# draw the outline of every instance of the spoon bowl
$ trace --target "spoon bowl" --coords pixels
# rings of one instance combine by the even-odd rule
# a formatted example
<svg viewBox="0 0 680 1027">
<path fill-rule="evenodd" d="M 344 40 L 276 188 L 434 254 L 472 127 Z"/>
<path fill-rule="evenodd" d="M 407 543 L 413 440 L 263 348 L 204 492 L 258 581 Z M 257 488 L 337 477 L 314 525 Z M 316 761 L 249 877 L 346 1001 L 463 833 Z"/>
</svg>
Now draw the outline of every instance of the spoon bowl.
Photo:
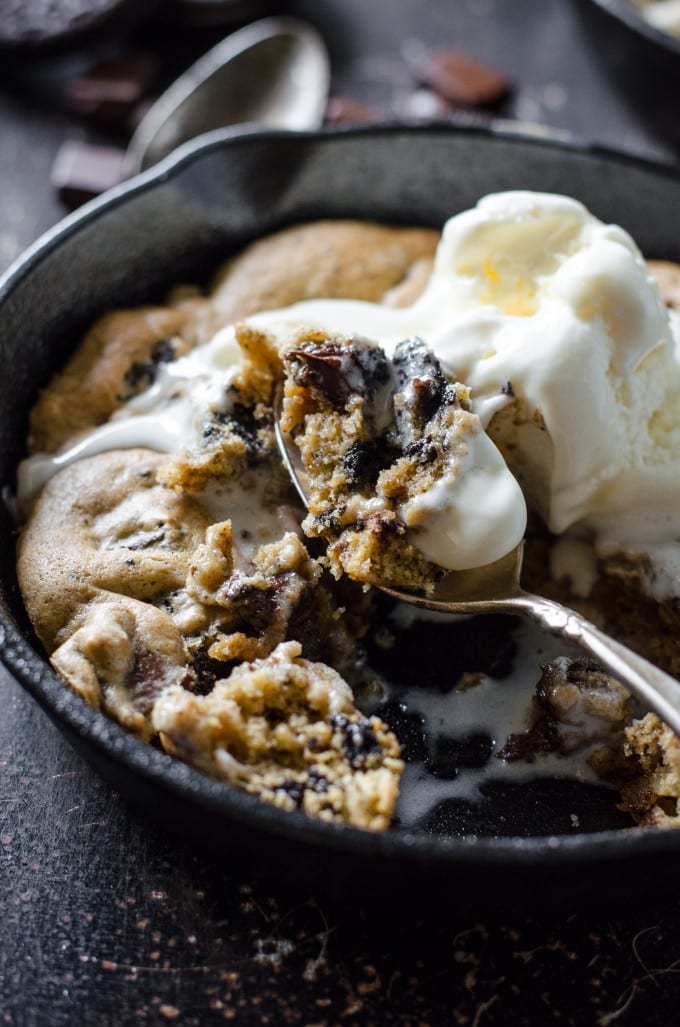
<svg viewBox="0 0 680 1027">
<path fill-rule="evenodd" d="M 328 56 L 321 36 L 308 24 L 295 18 L 268 18 L 253 23 L 230 35 L 204 55 L 171 85 L 149 110 L 139 125 L 129 145 L 126 157 L 126 173 L 132 175 L 153 166 L 181 144 L 209 131 L 237 124 L 250 123 L 269 128 L 304 130 L 318 127 L 322 122 L 326 106 L 330 76 Z"/>
<path fill-rule="evenodd" d="M 448 572 L 439 579 L 430 593 L 421 593 L 387 585 L 375 586 L 398 601 L 437 612 L 474 615 L 503 613 L 526 616 L 551 633 L 578 645 L 593 656 L 610 673 L 624 684 L 645 707 L 655 712 L 676 734 L 680 734 L 680 682 L 602 631 L 579 613 L 550 599 L 524 591 L 521 586 L 523 542 L 506 555 L 490 564 L 466 570 Z M 274 403 L 274 429 L 282 461 L 304 505 L 308 507 L 307 476 L 293 438 L 281 428 L 283 389 L 280 385 L 276 391 Z"/>
</svg>

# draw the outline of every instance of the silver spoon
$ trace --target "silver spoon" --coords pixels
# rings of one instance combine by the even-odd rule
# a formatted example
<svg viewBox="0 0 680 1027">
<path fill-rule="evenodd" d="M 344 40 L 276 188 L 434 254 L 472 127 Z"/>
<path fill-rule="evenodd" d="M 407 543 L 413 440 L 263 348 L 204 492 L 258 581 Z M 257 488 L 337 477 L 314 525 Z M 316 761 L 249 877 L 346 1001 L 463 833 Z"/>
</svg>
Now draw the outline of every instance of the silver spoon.
<svg viewBox="0 0 680 1027">
<path fill-rule="evenodd" d="M 495 563 L 473 569 L 446 573 L 435 586 L 434 592 L 428 596 L 388 586 L 377 586 L 385 593 L 402 602 L 435 611 L 456 614 L 506 613 L 528 617 L 550 632 L 577 644 L 596 658 L 603 667 L 629 689 L 645 707 L 652 710 L 676 733 L 680 735 L 680 682 L 603 632 L 579 613 L 547 598 L 524 591 L 520 583 L 523 555 L 523 542 Z M 275 401 L 275 434 L 283 463 L 304 504 L 308 507 L 308 497 L 305 484 L 307 477 L 294 440 L 280 428 L 282 390 L 279 386 Z"/>
<path fill-rule="evenodd" d="M 204 55 L 172 84 L 149 110 L 139 125 L 128 147 L 125 165 L 126 174 L 131 175 L 151 167 L 181 144 L 211 130 L 237 124 L 254 123 L 267 128 L 311 129 L 321 125 L 326 107 L 330 76 L 328 55 L 321 36 L 307 23 L 294 18 L 280 17 L 257 21 L 232 34 Z"/>
</svg>

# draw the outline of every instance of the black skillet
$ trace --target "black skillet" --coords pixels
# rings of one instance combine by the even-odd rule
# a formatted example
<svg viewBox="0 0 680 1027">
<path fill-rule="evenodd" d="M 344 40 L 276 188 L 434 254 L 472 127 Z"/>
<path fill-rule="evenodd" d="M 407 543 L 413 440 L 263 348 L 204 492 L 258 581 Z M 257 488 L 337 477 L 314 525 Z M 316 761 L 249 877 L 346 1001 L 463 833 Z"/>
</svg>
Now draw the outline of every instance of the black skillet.
<svg viewBox="0 0 680 1027">
<path fill-rule="evenodd" d="M 499 132 L 432 127 L 378 127 L 314 134 L 241 134 L 223 130 L 183 148 L 176 156 L 69 217 L 39 240 L 0 280 L 0 361 L 5 377 L 0 422 L 0 468 L 6 496 L 11 491 L 16 464 L 24 452 L 28 411 L 38 392 L 97 315 L 118 306 L 161 298 L 171 283 L 206 278 L 218 263 L 248 240 L 288 224 L 323 217 L 354 217 L 440 226 L 450 214 L 473 205 L 486 192 L 515 188 L 565 192 L 583 201 L 600 218 L 626 226 L 647 255 L 680 260 L 680 179 L 671 169 L 611 152 Z M 526 790 L 493 788 L 479 806 L 450 807 L 416 829 L 396 827 L 381 836 L 316 822 L 296 813 L 285 813 L 205 776 L 142 743 L 88 707 L 57 680 L 34 639 L 17 588 L 11 543 L 2 547 L 0 575 L 0 639 L 2 660 L 84 757 L 133 804 L 170 829 L 231 859 L 244 858 L 251 869 L 345 901 L 351 896 L 405 908 L 424 905 L 461 914 L 566 909 L 638 896 L 673 885 L 680 851 L 680 832 L 633 829 L 615 809 L 615 795 L 582 786 L 539 782 Z M 428 666 L 422 687 L 437 688 L 439 669 L 463 646 L 491 661 L 511 657 L 510 620 L 478 618 L 459 626 L 451 637 L 414 636 L 404 651 L 399 673 Z M 411 720 L 401 718 L 409 754 L 418 759 Z M 14 531 L 8 511 L 1 511 L 6 540 Z M 582 827 L 576 834 L 570 816 L 577 809 Z"/>
</svg>

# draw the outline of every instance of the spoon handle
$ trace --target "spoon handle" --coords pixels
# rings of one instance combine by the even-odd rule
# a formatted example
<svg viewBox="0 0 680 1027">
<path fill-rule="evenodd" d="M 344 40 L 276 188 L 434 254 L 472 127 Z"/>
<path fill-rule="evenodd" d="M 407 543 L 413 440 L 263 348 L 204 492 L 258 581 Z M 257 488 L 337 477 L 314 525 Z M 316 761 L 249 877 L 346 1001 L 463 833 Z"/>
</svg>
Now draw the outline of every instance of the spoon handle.
<svg viewBox="0 0 680 1027">
<path fill-rule="evenodd" d="M 595 658 L 640 700 L 643 705 L 656 713 L 676 734 L 680 735 L 680 682 L 628 648 L 607 635 L 578 613 L 544 597 L 522 592 L 510 601 L 514 609 L 518 608 L 552 633 L 566 638 L 578 644 Z"/>
</svg>

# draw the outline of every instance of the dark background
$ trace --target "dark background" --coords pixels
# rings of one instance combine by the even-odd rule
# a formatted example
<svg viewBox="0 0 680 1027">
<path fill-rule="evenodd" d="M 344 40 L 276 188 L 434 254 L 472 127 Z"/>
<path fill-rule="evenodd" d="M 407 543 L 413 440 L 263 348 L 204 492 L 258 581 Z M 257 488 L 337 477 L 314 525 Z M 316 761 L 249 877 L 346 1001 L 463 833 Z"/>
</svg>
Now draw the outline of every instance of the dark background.
<svg viewBox="0 0 680 1027">
<path fill-rule="evenodd" d="M 458 921 L 400 915 L 399 894 L 388 912 L 353 909 L 351 894 L 341 908 L 320 897 L 286 891 L 286 866 L 272 868 L 274 883 L 257 881 L 230 865 L 229 852 L 197 853 L 131 812 L 70 748 L 34 703 L 3 672 L 0 677 L 0 1025 L 241 1024 L 469 1025 L 473 1027 L 562 1024 L 628 1027 L 677 1024 L 680 993 L 680 904 L 677 894 L 650 901 L 644 879 L 635 895 L 622 894 L 618 907 L 602 911 L 577 910 L 560 920 Z M 499 114 L 668 161 L 676 157 L 651 104 L 645 109 L 613 80 L 581 18 L 581 6 L 564 0 L 301 0 L 288 8 L 316 22 L 332 53 L 334 92 L 373 103 L 390 116 L 402 117 L 414 89 L 413 68 L 430 46 L 457 46 L 505 71 L 515 88 Z M 55 153 L 64 139 L 105 139 L 64 109 L 63 89 L 96 55 L 116 53 L 121 45 L 110 37 L 50 58 L 0 54 L 0 271 L 66 211 L 48 184 Z M 166 75 L 178 70 L 222 33 L 181 31 L 158 20 L 140 31 L 138 41 L 165 54 Z"/>
</svg>

